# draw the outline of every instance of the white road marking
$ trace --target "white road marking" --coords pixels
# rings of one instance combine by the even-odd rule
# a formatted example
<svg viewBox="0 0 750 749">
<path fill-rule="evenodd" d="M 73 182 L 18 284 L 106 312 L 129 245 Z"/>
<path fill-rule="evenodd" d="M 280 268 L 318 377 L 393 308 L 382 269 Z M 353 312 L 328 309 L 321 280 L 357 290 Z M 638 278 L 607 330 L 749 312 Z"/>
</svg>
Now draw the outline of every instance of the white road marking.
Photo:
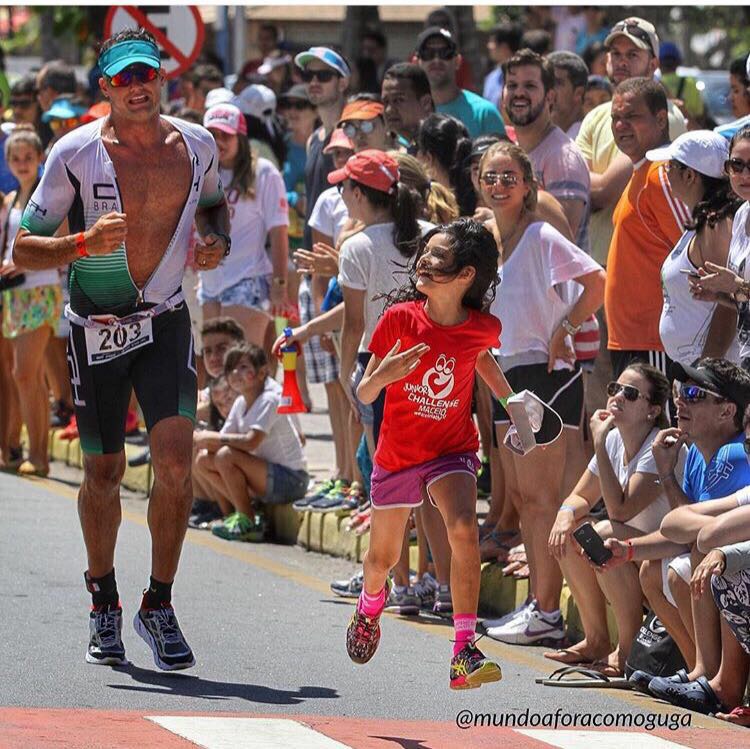
<svg viewBox="0 0 750 749">
<path fill-rule="evenodd" d="M 334 740 L 295 720 L 287 719 L 169 716 L 145 716 L 150 720 L 170 731 L 206 749 L 352 749 L 346 745 Z"/>
<path fill-rule="evenodd" d="M 683 745 L 643 732 L 634 733 L 630 732 L 547 730 L 522 730 L 516 729 L 516 732 L 543 742 L 560 749 L 587 749 L 594 746 L 598 749 L 632 749 L 637 743 L 638 749 L 686 749 Z"/>
</svg>

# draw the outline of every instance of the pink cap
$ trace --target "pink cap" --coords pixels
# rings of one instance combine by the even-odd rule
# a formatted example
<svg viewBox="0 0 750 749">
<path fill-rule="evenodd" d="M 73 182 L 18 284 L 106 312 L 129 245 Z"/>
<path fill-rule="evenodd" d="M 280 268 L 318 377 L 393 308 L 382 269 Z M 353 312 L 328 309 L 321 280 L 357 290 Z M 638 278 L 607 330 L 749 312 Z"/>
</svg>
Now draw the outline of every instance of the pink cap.
<svg viewBox="0 0 750 749">
<path fill-rule="evenodd" d="M 229 134 L 247 134 L 247 127 L 245 117 L 237 106 L 227 103 L 221 103 L 210 108 L 205 112 L 203 123 L 204 127 L 208 129 L 216 129 Z"/>
</svg>

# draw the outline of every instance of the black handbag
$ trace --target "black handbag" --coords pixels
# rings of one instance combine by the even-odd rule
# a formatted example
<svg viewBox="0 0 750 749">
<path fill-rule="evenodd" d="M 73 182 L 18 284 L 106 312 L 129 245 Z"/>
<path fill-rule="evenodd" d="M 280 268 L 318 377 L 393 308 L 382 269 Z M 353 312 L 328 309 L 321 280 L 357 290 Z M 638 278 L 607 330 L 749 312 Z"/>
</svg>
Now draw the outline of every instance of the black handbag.
<svg viewBox="0 0 750 749">
<path fill-rule="evenodd" d="M 636 669 L 655 676 L 671 676 L 681 669 L 686 669 L 686 665 L 682 655 L 675 642 L 653 611 L 649 611 L 646 616 L 640 629 L 633 641 L 629 655 L 625 665 L 625 675 L 628 679 Z"/>
</svg>

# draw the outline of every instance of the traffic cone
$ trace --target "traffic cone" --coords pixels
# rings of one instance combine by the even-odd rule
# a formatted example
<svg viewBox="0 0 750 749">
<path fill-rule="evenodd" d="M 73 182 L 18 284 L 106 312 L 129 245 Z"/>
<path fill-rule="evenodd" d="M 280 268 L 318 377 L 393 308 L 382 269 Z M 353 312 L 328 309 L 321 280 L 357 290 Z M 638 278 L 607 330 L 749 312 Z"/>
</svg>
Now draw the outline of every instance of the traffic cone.
<svg viewBox="0 0 750 749">
<path fill-rule="evenodd" d="M 283 381 L 283 387 L 279 406 L 276 412 L 281 414 L 307 412 L 307 409 L 302 399 L 297 380 L 296 367 L 297 357 L 300 353 L 299 345 L 295 343 L 289 346 L 285 346 L 280 349 L 284 374 Z M 284 336 L 290 337 L 292 332 L 292 328 L 284 328 Z"/>
</svg>

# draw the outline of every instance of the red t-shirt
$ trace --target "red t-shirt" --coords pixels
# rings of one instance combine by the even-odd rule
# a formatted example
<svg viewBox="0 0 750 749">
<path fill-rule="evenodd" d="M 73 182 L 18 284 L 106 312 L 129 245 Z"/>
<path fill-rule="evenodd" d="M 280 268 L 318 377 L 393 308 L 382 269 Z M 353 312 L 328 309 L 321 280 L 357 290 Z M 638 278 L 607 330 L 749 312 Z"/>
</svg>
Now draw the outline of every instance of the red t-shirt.
<svg viewBox="0 0 750 749">
<path fill-rule="evenodd" d="M 480 353 L 492 347 L 499 347 L 500 321 L 491 314 L 470 310 L 466 322 L 453 326 L 441 326 L 430 319 L 424 309 L 424 302 L 407 302 L 390 307 L 380 319 L 373 333 L 368 350 L 382 359 L 400 338 L 402 352 L 420 343 L 426 343 L 431 348 L 422 358 L 419 366 L 406 377 L 387 386 L 384 416 L 374 460 L 379 467 L 392 472 L 418 465 L 444 455 L 477 451 L 478 437 L 471 415 L 472 394 L 476 361 Z"/>
</svg>

